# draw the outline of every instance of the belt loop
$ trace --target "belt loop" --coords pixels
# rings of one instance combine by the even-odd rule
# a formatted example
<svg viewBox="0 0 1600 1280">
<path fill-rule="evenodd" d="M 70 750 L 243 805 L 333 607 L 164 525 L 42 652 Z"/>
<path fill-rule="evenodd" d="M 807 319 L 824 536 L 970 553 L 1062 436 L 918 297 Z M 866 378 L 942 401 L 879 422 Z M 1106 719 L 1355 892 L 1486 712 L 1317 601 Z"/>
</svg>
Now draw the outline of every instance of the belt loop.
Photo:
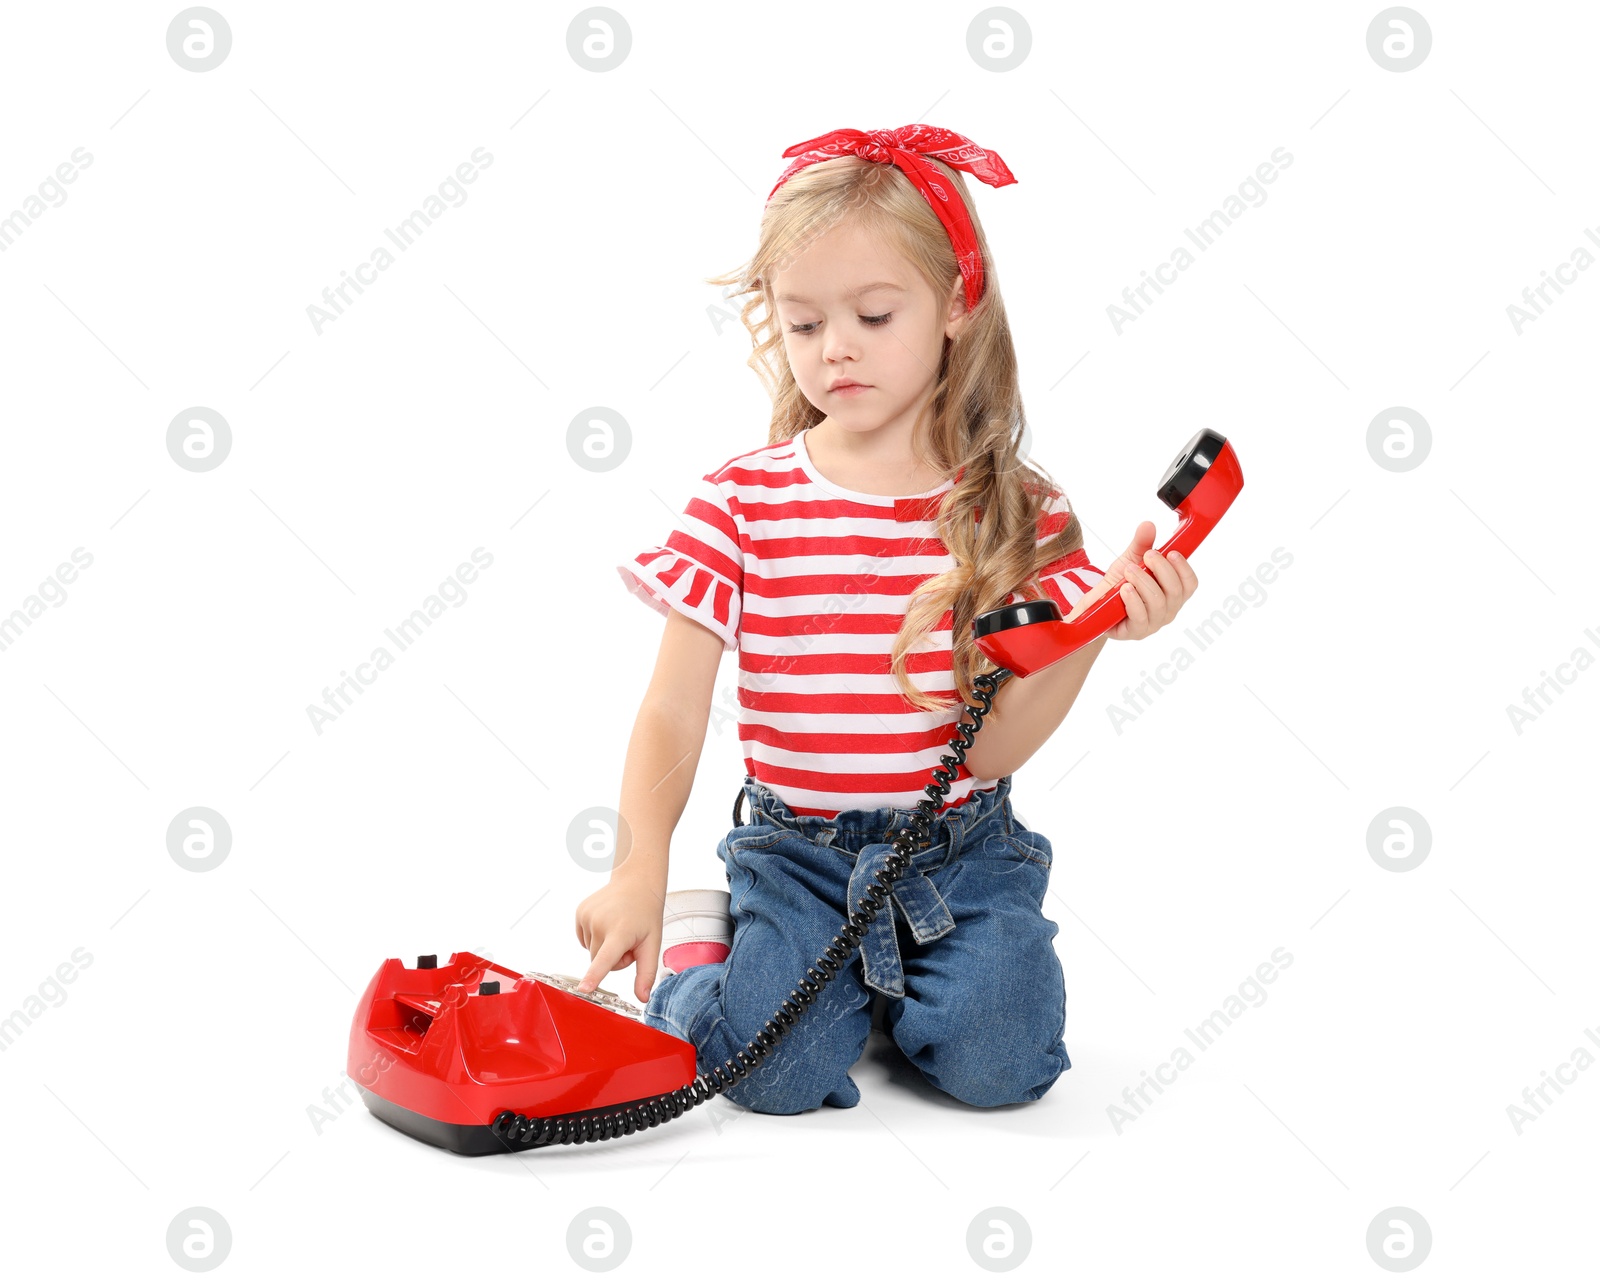
<svg viewBox="0 0 1600 1280">
<path fill-rule="evenodd" d="M 959 821 L 960 831 L 959 845 L 962 850 L 971 842 L 970 838 L 981 821 L 977 809 L 970 800 L 961 806 L 959 811 L 962 815 Z"/>
</svg>

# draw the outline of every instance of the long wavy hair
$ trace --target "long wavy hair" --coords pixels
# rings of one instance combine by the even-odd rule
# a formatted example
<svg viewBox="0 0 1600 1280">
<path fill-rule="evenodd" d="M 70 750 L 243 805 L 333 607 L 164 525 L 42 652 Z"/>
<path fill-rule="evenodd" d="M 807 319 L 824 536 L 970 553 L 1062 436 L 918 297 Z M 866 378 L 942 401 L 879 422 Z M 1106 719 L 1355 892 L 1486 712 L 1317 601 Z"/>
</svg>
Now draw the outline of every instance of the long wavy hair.
<svg viewBox="0 0 1600 1280">
<path fill-rule="evenodd" d="M 951 695 L 925 693 L 909 678 L 908 654 L 949 615 L 956 699 L 968 702 L 975 677 L 995 669 L 972 639 L 972 621 L 978 614 L 1006 603 L 1013 591 L 1040 597 L 1039 569 L 1084 545 L 1077 517 L 1041 547 L 1037 540 L 1046 502 L 1060 491 L 1047 474 L 1022 459 L 1020 449 L 1025 425 L 1014 346 L 986 237 L 960 172 L 932 160 L 971 217 L 985 277 L 984 293 L 954 340 L 946 337 L 930 405 L 912 446 L 920 461 L 958 479 L 939 504 L 935 530 L 956 563 L 949 571 L 929 577 L 914 590 L 891 650 L 891 672 L 906 701 L 925 711 L 952 707 Z M 731 298 L 746 297 L 739 314 L 754 347 L 747 363 L 763 381 L 774 403 L 768 443 L 789 440 L 827 417 L 801 391 L 788 364 L 771 284 L 778 272 L 818 238 L 850 218 L 899 249 L 941 301 L 951 296 L 960 272 L 948 233 L 927 201 L 897 166 L 846 156 L 807 165 L 780 187 L 764 210 L 756 252 L 742 268 L 707 280 Z"/>
</svg>

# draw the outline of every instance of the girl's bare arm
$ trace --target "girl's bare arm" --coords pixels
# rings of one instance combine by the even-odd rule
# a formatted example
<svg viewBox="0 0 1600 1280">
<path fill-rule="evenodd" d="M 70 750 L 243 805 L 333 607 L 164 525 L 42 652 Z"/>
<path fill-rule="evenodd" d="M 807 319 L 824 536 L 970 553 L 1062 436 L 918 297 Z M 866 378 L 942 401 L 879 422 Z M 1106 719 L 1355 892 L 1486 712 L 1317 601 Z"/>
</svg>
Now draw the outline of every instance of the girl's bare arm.
<svg viewBox="0 0 1600 1280">
<path fill-rule="evenodd" d="M 625 761 L 615 857 L 608 883 L 577 904 L 576 938 L 590 952 L 591 963 L 579 983 L 579 991 L 593 991 L 608 973 L 635 965 L 635 993 L 641 1004 L 647 1002 L 655 979 L 664 917 L 670 839 L 689 796 L 707 726 L 712 689 L 723 647 L 719 636 L 674 610 L 668 617 L 654 673 L 635 722 Z"/>
<path fill-rule="evenodd" d="M 649 881 L 665 894 L 670 839 L 686 805 L 705 739 L 715 679 L 724 648 L 719 636 L 675 610 L 667 618 L 654 672 L 640 707 L 624 764 L 617 849 L 612 873 Z"/>
</svg>

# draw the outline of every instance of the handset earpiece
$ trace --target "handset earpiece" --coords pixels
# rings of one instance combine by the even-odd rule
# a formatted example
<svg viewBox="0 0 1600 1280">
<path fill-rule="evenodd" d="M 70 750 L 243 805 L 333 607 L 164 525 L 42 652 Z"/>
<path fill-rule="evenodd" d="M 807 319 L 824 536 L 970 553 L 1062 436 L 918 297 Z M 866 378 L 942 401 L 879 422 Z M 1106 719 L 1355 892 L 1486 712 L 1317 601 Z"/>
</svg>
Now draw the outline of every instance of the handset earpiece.
<svg viewBox="0 0 1600 1280">
<path fill-rule="evenodd" d="M 1003 606 L 980 615 L 973 622 L 974 638 L 981 651 L 994 663 L 1024 677 L 1053 664 L 1101 635 L 1128 617 L 1119 589 L 1102 596 L 1083 613 L 1067 622 L 1054 600 L 1044 599 Z M 1243 487 L 1242 471 L 1235 451 L 1222 434 L 1203 427 L 1168 466 L 1159 483 L 1156 495 L 1180 516 L 1176 531 L 1155 550 L 1163 556 L 1174 549 L 1187 558 L 1225 513 Z"/>
</svg>

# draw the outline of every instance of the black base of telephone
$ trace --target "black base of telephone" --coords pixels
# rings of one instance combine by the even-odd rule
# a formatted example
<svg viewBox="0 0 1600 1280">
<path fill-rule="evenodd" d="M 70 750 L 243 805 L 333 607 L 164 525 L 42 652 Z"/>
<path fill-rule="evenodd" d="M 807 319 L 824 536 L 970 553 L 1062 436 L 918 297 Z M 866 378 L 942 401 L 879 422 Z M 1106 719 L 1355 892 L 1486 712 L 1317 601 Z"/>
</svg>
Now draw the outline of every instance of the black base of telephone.
<svg viewBox="0 0 1600 1280">
<path fill-rule="evenodd" d="M 481 1156 L 528 1150 L 531 1144 L 498 1137 L 491 1125 L 462 1125 L 436 1120 L 388 1100 L 357 1083 L 357 1087 L 366 1106 L 373 1115 L 408 1136 L 462 1156 Z M 615 1106 L 567 1113 L 547 1118 L 552 1122 L 560 1120 L 574 1121 L 601 1117 L 616 1112 Z"/>
</svg>

